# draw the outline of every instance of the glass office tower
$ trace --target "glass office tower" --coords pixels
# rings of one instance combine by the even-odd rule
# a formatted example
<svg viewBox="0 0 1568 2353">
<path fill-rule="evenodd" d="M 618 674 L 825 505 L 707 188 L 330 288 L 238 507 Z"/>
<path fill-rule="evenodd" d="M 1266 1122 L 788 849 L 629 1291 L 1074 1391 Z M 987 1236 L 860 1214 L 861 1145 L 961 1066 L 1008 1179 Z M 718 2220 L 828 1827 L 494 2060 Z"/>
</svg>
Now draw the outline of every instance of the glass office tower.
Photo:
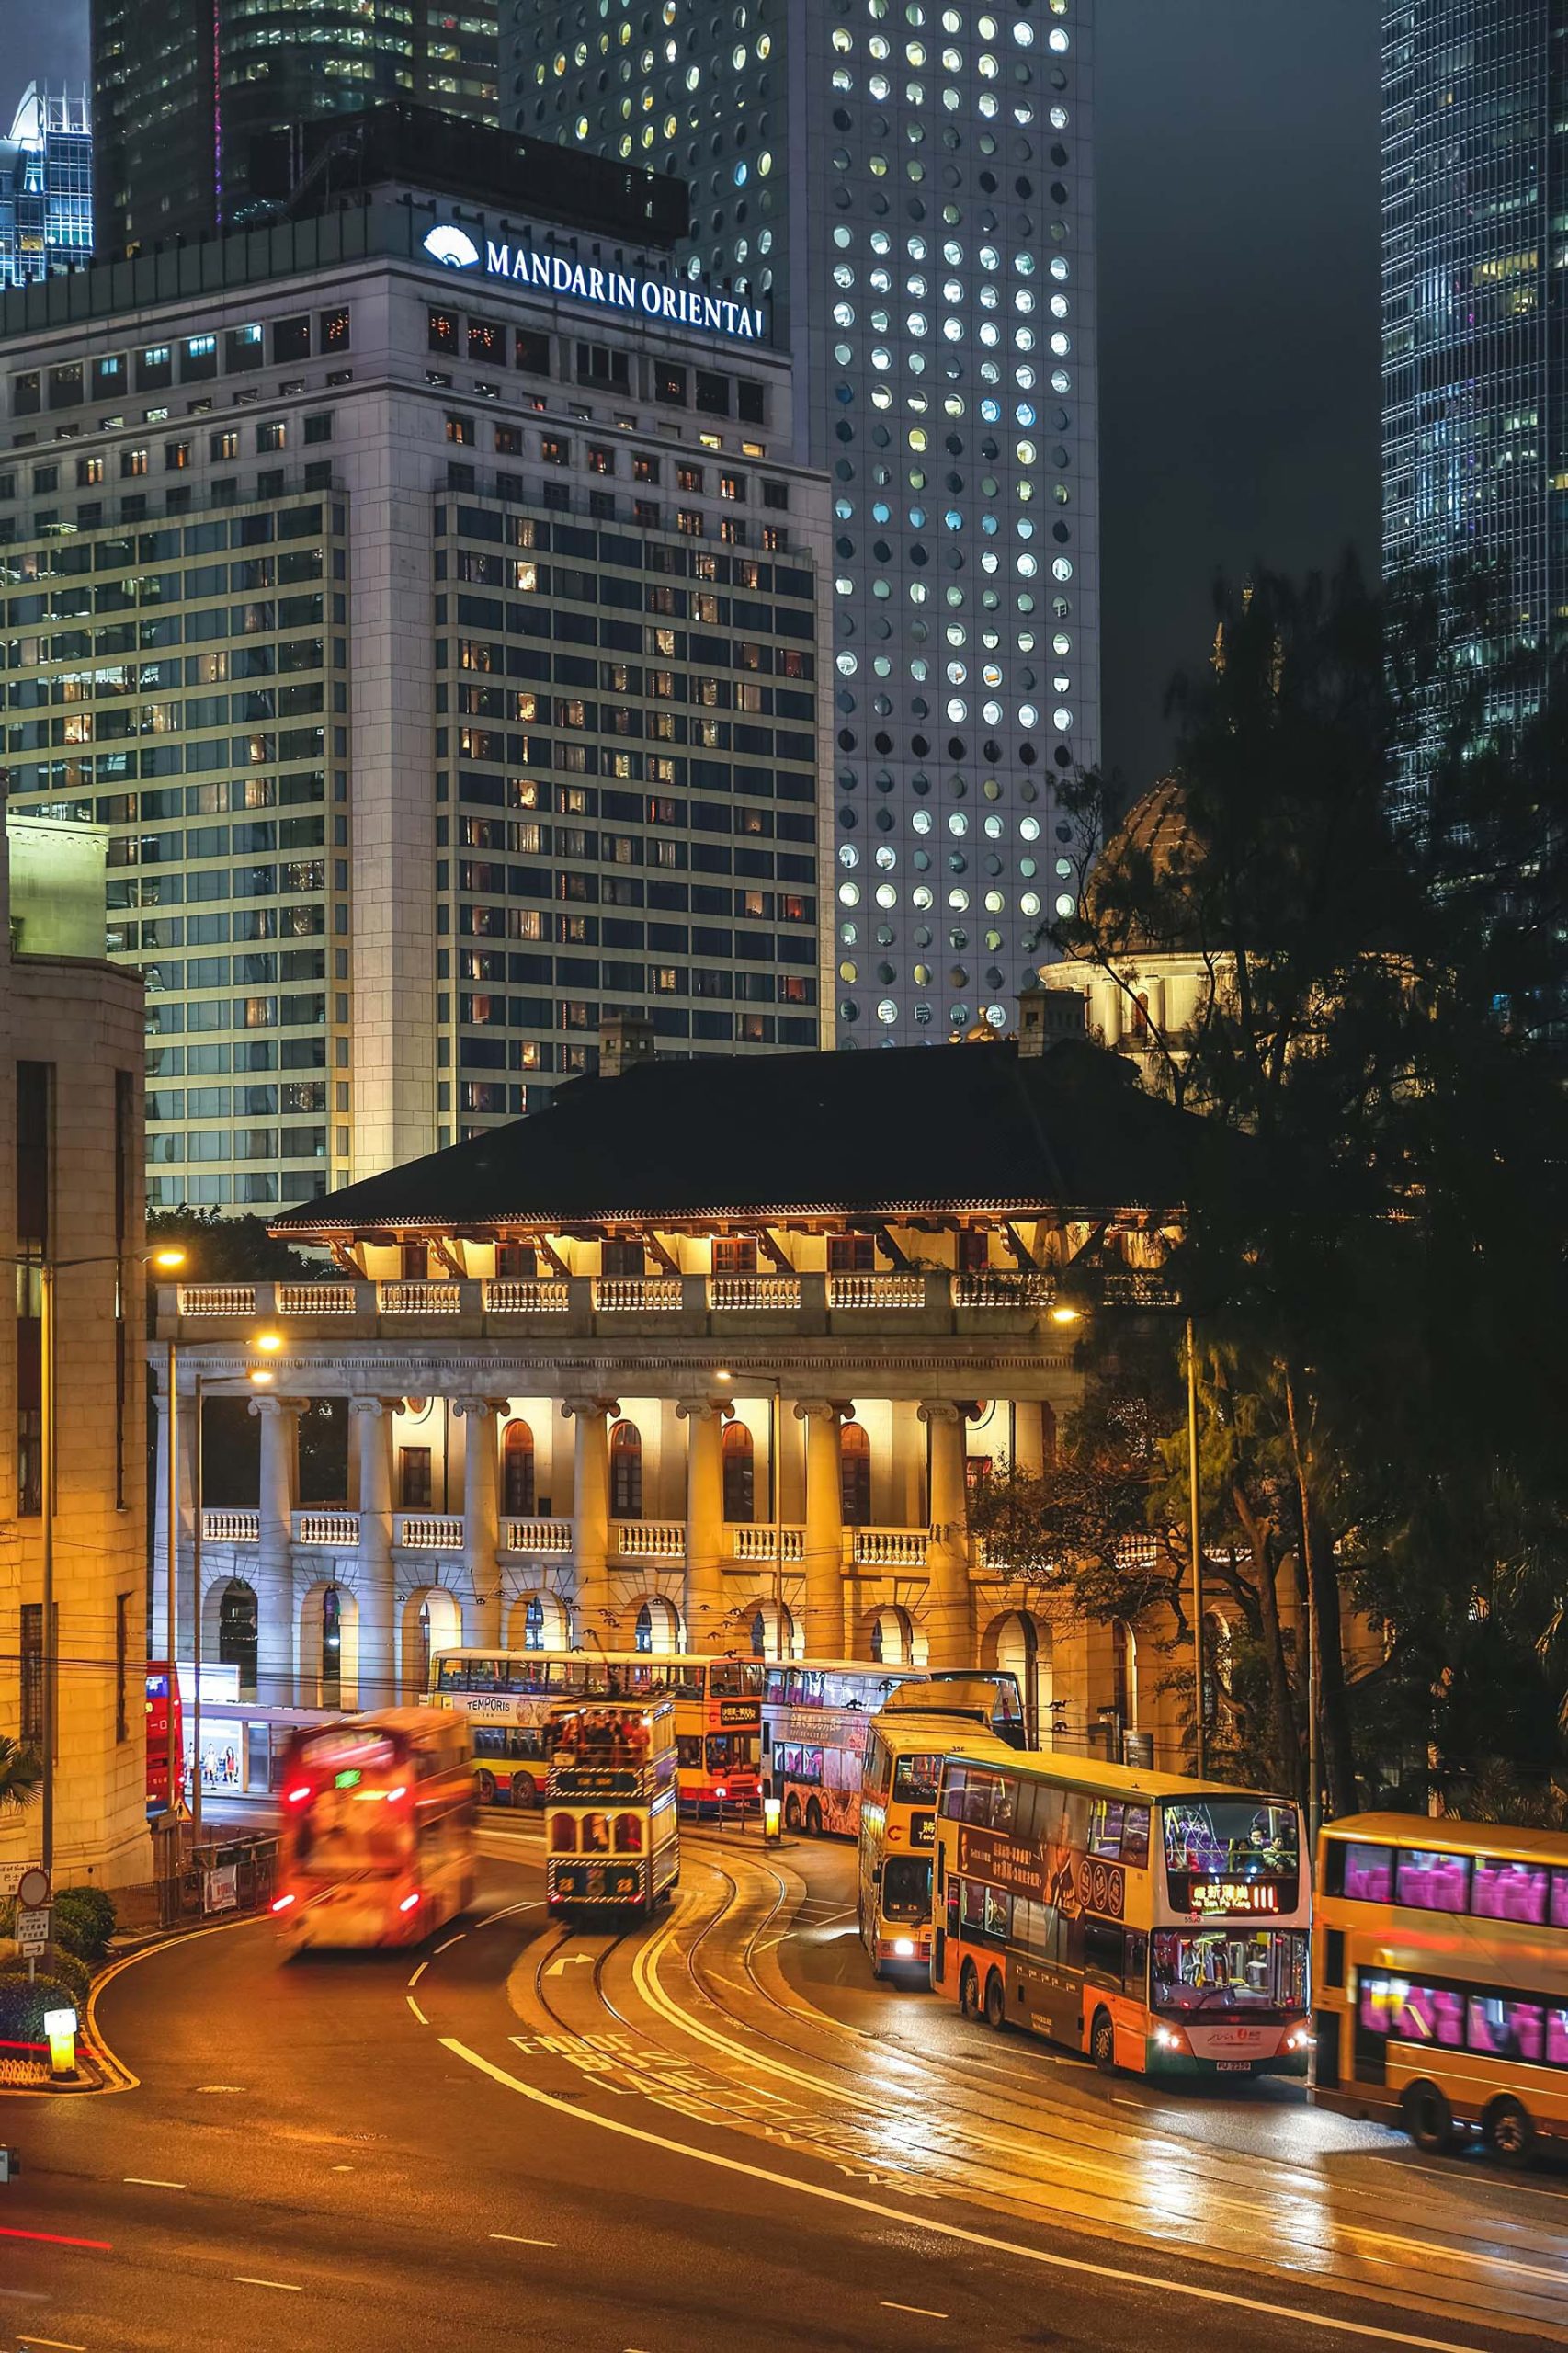
<svg viewBox="0 0 1568 2353">
<path fill-rule="evenodd" d="M 489 124 L 497 121 L 497 0 L 92 0 L 92 51 L 100 246 L 111 253 L 207 235 L 267 217 L 267 200 L 289 177 L 289 156 L 269 152 L 299 122 L 403 99 Z"/>
<path fill-rule="evenodd" d="M 503 105 L 514 127 L 677 174 L 692 192 L 687 267 L 771 305 L 775 338 L 793 355 L 798 439 L 832 478 L 837 1037 L 840 1044 L 913 1043 L 987 1019 L 1008 1026 L 1036 932 L 1072 886 L 1053 794 L 1063 770 L 1098 758 L 1097 538 L 1091 0 L 748 0 L 716 14 L 687 0 L 574 0 L 562 10 L 524 0 L 503 26 Z"/>
<path fill-rule="evenodd" d="M 93 253 L 92 142 L 85 93 L 52 92 L 29 85 L 17 107 L 7 139 L 0 142 L 0 287 L 34 283 L 52 272 L 85 263 Z"/>
<path fill-rule="evenodd" d="M 1507 578 L 1492 631 L 1471 648 L 1471 669 L 1494 679 L 1484 692 L 1488 716 L 1504 719 L 1533 707 L 1568 612 L 1568 441 L 1562 278 L 1568 257 L 1568 189 L 1562 128 L 1568 11 L 1563 0 L 1400 0 L 1385 6 L 1383 56 L 1383 561 L 1389 576 L 1415 566 L 1450 570 L 1463 558 L 1504 564 Z M 1434 701 L 1422 739 L 1407 753 L 1399 787 L 1403 805 L 1420 807 L 1426 758 L 1445 714 Z"/>
</svg>

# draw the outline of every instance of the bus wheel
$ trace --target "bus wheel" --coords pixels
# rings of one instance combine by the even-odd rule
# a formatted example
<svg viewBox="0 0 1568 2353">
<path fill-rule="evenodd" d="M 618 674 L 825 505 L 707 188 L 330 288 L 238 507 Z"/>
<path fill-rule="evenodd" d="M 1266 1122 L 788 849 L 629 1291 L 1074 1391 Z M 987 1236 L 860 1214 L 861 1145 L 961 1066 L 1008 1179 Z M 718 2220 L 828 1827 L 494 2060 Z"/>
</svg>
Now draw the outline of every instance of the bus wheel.
<svg viewBox="0 0 1568 2353">
<path fill-rule="evenodd" d="M 798 1835 L 801 1827 L 801 1813 L 798 1798 L 792 1793 L 786 1798 L 784 1812 L 785 1829 Z"/>
<path fill-rule="evenodd" d="M 477 1777 L 478 1794 L 481 1802 L 487 1805 L 494 1803 L 496 1796 L 496 1785 L 494 1775 L 487 1770 L 481 1770 Z"/>
<path fill-rule="evenodd" d="M 972 1961 L 965 1961 L 960 1973 L 960 2005 L 962 2014 L 968 2018 L 978 2019 L 982 2013 L 978 1976 Z"/>
<path fill-rule="evenodd" d="M 805 1814 L 805 1824 L 808 1835 L 814 1837 L 823 1835 L 823 1823 L 821 1807 L 814 1798 L 808 1801 Z"/>
<path fill-rule="evenodd" d="M 1095 2064 L 1104 2073 L 1110 2074 L 1116 2072 L 1114 2024 L 1108 2011 L 1101 2009 L 1096 2013 L 1091 2030 L 1090 2055 Z"/>
<path fill-rule="evenodd" d="M 1451 2152 L 1457 2140 L 1450 2105 L 1441 2089 L 1426 2079 L 1411 2083 L 1404 2091 L 1401 2104 L 1405 2129 L 1413 2143 L 1426 2154 L 1442 2154 Z"/>
<path fill-rule="evenodd" d="M 1001 2031 L 1006 2025 L 1006 1999 L 1004 1983 L 1000 1972 L 993 1971 L 987 1978 L 984 2006 L 986 2023 L 994 2030 Z"/>
<path fill-rule="evenodd" d="M 519 1773 L 514 1776 L 512 1784 L 511 1800 L 514 1810 L 532 1810 L 537 1805 L 539 1794 L 532 1778 L 527 1774 Z"/>
<path fill-rule="evenodd" d="M 1493 2102 L 1483 2118 L 1483 2131 L 1487 2145 L 1500 2161 L 1513 2167 L 1525 2168 L 1533 2163 L 1537 2131 L 1528 2112 L 1516 2097 L 1503 2097 Z"/>
</svg>

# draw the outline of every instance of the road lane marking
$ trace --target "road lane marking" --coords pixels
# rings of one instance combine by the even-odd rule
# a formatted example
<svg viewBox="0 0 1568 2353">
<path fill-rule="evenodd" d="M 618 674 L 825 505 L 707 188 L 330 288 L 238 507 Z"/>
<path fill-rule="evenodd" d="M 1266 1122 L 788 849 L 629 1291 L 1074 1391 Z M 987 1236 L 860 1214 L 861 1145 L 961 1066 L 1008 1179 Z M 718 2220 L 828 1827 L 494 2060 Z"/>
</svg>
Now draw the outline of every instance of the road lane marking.
<svg viewBox="0 0 1568 2353">
<path fill-rule="evenodd" d="M 429 2021 L 412 1994 L 405 1994 L 405 1999 L 409 2007 L 419 2023 L 427 2027 Z"/>
<path fill-rule="evenodd" d="M 39 2347 L 51 2348 L 51 2353 L 87 2353 L 87 2348 L 62 2340 L 52 2340 L 38 2336 L 30 2331 L 23 2331 L 28 2349 Z"/>
<path fill-rule="evenodd" d="M 178 2190 L 186 2190 L 188 2185 L 180 2182 L 155 2177 L 123 2177 L 122 2181 L 128 2185 L 159 2187 Z"/>
<path fill-rule="evenodd" d="M 108 2252 L 112 2251 L 111 2243 L 79 2237 L 0 2226 L 0 2235 L 6 2238 Z"/>
<path fill-rule="evenodd" d="M 262 1914 L 205 1925 L 187 1930 L 123 1956 L 109 1964 L 94 1982 L 86 2002 L 87 2034 L 108 2068 L 122 2079 L 108 2088 L 117 2092 L 139 2088 L 141 2081 L 109 2046 L 97 2022 L 97 2002 L 116 1977 L 155 1953 L 161 1953 L 199 1937 L 208 1937 L 259 1925 L 269 1916 Z"/>
<path fill-rule="evenodd" d="M 407 1982 L 410 1987 L 415 1985 L 427 1968 L 428 1961 L 422 1961 L 415 1969 Z"/>
<path fill-rule="evenodd" d="M 233 2275 L 236 2284 L 248 2284 L 286 2292 L 302 2292 L 301 2287 L 296 2283 L 285 2283 L 265 2279 L 244 2275 Z"/>
<path fill-rule="evenodd" d="M 917 2307 L 891 2300 L 880 2300 L 882 2308 L 925 2316 L 947 2319 L 950 2316 L 946 2313 L 930 2308 Z"/>
<path fill-rule="evenodd" d="M 545 1970 L 546 1974 L 563 1973 L 569 1965 L 575 1965 L 592 1962 L 594 1956 L 585 1952 L 581 1952 L 561 1957 L 551 1961 Z"/>
<path fill-rule="evenodd" d="M 1162 2279 L 1132 2269 L 1066 2256 L 937 2219 L 682 2143 L 558 2097 L 511 2075 L 454 2038 L 442 2037 L 441 2046 L 503 2086 L 575 2122 L 636 2141 L 673 2155 L 870 2215 L 875 2219 L 1074 2275 L 1103 2279 L 1151 2293 L 1255 2313 L 1271 2319 L 1374 2342 L 1417 2348 L 1417 2353 L 1474 2353 L 1473 2347 L 1281 2304 L 1185 2281 Z M 1356 2287 L 1332 2279 L 1314 2282 L 1340 2293 L 1356 2294 Z"/>
<path fill-rule="evenodd" d="M 477 1929 L 492 1924 L 497 1921 L 532 1908 L 540 1908 L 543 1898 L 527 1900 L 499 1909 L 483 1916 L 473 1924 Z"/>
<path fill-rule="evenodd" d="M 489 2234 L 491 2239 L 550 2248 L 557 2247 L 560 2243 L 545 2239 L 494 2231 Z"/>
<path fill-rule="evenodd" d="M 462 1940 L 467 1931 L 461 1931 L 445 1940 L 434 1949 L 434 1957 L 437 1957 L 458 1942 Z"/>
</svg>

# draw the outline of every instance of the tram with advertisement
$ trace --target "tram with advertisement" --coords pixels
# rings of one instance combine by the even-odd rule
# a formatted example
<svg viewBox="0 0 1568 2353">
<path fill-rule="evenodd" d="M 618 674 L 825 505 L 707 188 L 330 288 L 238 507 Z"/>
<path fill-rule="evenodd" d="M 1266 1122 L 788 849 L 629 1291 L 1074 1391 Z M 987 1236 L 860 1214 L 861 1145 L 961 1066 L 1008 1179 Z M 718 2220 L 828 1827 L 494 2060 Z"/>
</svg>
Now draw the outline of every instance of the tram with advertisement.
<svg viewBox="0 0 1568 2353">
<path fill-rule="evenodd" d="M 1308 2066 L 1310 1875 L 1300 1808 L 1292 1801 L 1246 1789 L 1031 1752 L 1001 1765 L 953 1756 L 943 1765 L 936 1829 L 931 1983 L 971 2018 L 1023 2028 L 1090 2054 L 1100 2066 L 1176 2075 L 1305 2074 Z"/>
<path fill-rule="evenodd" d="M 953 1670 L 933 1675 L 914 1665 L 884 1665 L 868 1662 L 806 1659 L 768 1663 L 762 1711 L 762 1758 L 772 1794 L 780 1801 L 784 1826 L 793 1834 L 857 1836 L 869 1722 L 901 1687 L 953 1680 L 983 1681 L 992 1690 L 991 1729 L 1010 1746 L 1023 1747 L 1025 1718 L 1016 1677 L 1008 1671 Z"/>
<path fill-rule="evenodd" d="M 1006 1764 L 1014 1752 L 990 1730 L 994 1696 L 992 1686 L 982 1678 L 956 1678 L 902 1684 L 891 1694 L 868 1731 L 858 1827 L 858 1923 L 874 1976 L 900 1975 L 928 1982 L 931 1949 L 931 1893 L 937 1803 L 942 1766 L 948 1757 Z"/>
<path fill-rule="evenodd" d="M 639 1652 L 526 1651 L 504 1653 L 460 1650 L 437 1654 L 431 1663 L 428 1705 L 463 1711 L 472 1727 L 476 1784 L 481 1803 L 534 1809 L 543 1802 L 549 1768 L 548 1723 L 551 1704 L 565 1698 L 641 1698 L 666 1692 L 674 1700 L 679 1802 L 690 1813 L 729 1809 L 756 1812 L 760 1804 L 759 1759 L 764 1665 L 760 1660 L 734 1655 L 660 1654 Z"/>
<path fill-rule="evenodd" d="M 182 1701 L 176 1675 L 169 1661 L 148 1661 L 144 1673 L 145 1736 L 145 1802 L 148 1814 L 165 1813 L 171 1802 L 169 1781 L 170 1713 L 172 1706 L 174 1722 L 174 1753 L 181 1761 L 181 1788 L 183 1784 L 185 1746 Z"/>
<path fill-rule="evenodd" d="M 633 1910 L 648 1914 L 674 1890 L 679 1869 L 675 1702 L 665 1695 L 642 1699 L 609 1699 L 552 1702 L 545 1731 L 550 1757 L 546 1801 L 546 1887 L 548 1910 L 577 1915 Z"/>
<path fill-rule="evenodd" d="M 295 1733 L 285 1762 L 278 1892 L 271 1907 L 288 1946 L 361 1947 L 417 1944 L 465 1908 L 472 1896 L 474 1796 L 468 1724 L 450 1711 L 409 1707 L 356 1716 Z"/>
<path fill-rule="evenodd" d="M 1568 2140 L 1568 1833 L 1392 1813 L 1338 1818 L 1319 1833 L 1313 1982 L 1315 2044 L 1312 2095 L 1318 2105 L 1402 2124 L 1424 2153 L 1446 2153 L 1473 2126 L 1495 2157 L 1509 2165 L 1528 2165 L 1540 2142 Z"/>
</svg>

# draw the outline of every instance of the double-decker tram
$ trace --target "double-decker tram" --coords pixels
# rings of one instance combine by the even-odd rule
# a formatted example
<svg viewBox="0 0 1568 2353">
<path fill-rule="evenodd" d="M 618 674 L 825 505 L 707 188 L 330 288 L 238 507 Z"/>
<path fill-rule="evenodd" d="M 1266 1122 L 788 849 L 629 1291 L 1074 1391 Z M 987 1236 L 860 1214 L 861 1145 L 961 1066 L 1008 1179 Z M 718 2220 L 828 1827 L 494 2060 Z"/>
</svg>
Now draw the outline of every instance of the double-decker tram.
<svg viewBox="0 0 1568 2353">
<path fill-rule="evenodd" d="M 793 1833 L 857 1835 L 869 1722 L 901 1686 L 946 1680 L 912 1665 L 884 1665 L 866 1662 L 806 1659 L 768 1664 L 762 1711 L 762 1755 L 773 1794 L 780 1800 L 785 1827 Z M 1023 1715 L 1017 1679 L 1009 1671 L 973 1671 L 962 1675 L 965 1684 L 983 1681 L 993 1689 L 991 1728 L 1013 1745 L 1021 1745 Z"/>
<path fill-rule="evenodd" d="M 528 1808 L 543 1802 L 549 1767 L 547 1727 L 551 1702 L 565 1698 L 640 1698 L 665 1693 L 674 1699 L 680 1803 L 691 1812 L 727 1807 L 754 1812 L 758 1806 L 763 1663 L 747 1657 L 619 1652 L 532 1651 L 500 1653 L 462 1650 L 438 1654 L 431 1663 L 429 1703 L 465 1712 L 472 1728 L 476 1782 L 481 1803 Z"/>
<path fill-rule="evenodd" d="M 908 1975 L 928 1982 L 931 1948 L 931 1894 L 936 1813 L 942 1765 L 947 1758 L 1006 1765 L 1013 1751 L 988 1729 L 995 1702 L 993 1687 L 984 1680 L 955 1677 L 899 1685 L 868 1729 L 858 1828 L 858 1921 L 874 1976 Z"/>
<path fill-rule="evenodd" d="M 1315 2050 L 1312 2097 L 1342 2112 L 1401 2121 L 1420 2148 L 1434 2154 L 1455 2146 L 1463 2128 L 1476 2126 L 1495 2155 L 1509 2164 L 1527 2164 L 1540 2140 L 1568 2138 L 1568 1834 L 1392 1813 L 1338 1818 L 1320 1834 L 1313 1977 Z"/>
<path fill-rule="evenodd" d="M 362 1715 L 297 1732 L 289 1745 L 283 1776 L 278 1891 L 271 1908 L 290 1948 L 409 1945 L 423 1939 L 467 1906 L 472 1893 L 474 1798 L 467 1723 L 450 1711 L 409 1708 Z"/>
<path fill-rule="evenodd" d="M 546 1827 L 547 1908 L 576 1915 L 630 1909 L 650 1913 L 679 1878 L 675 1706 L 666 1696 L 643 1700 L 599 1699 L 553 1703 L 547 1730 L 550 1750 Z"/>
<path fill-rule="evenodd" d="M 944 1764 L 937 1809 L 931 1973 L 933 1985 L 994 2027 L 1015 2024 L 1089 2053 L 1102 2066 L 1186 2075 L 1227 2073 L 1305 2075 L 1308 2062 L 1309 1875 L 1299 1806 L 1284 1798 L 1195 1779 L 1031 1752 L 999 1765 L 954 1756 Z"/>
</svg>

